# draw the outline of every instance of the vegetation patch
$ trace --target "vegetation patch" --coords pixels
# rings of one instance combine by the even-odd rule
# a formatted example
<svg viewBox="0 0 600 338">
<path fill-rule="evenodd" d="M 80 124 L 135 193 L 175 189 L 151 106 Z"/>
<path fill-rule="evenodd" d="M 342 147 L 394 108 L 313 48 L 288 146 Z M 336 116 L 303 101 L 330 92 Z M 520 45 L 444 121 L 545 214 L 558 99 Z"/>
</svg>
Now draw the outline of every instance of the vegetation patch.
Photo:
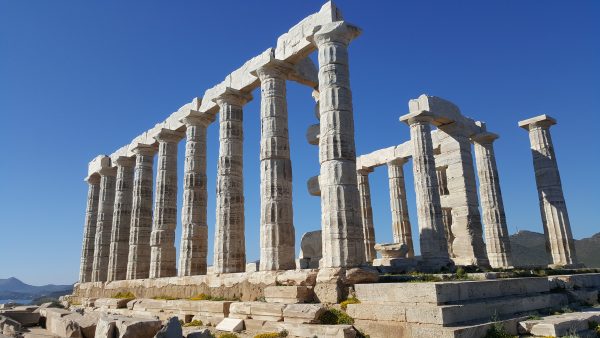
<svg viewBox="0 0 600 338">
<path fill-rule="evenodd" d="M 136 298 L 134 294 L 132 292 L 128 291 L 126 292 L 119 292 L 113 295 L 112 298 L 119 299 L 134 299 Z"/>
<path fill-rule="evenodd" d="M 280 332 L 273 332 L 261 333 L 254 336 L 254 338 L 281 338 L 286 337 L 288 336 L 288 332 L 285 330 L 284 330 Z"/>
<path fill-rule="evenodd" d="M 228 298 L 223 297 L 219 296 L 215 296 L 207 295 L 203 293 L 201 293 L 197 295 L 189 298 L 189 300 L 196 301 L 206 300 L 209 301 L 241 301 L 240 297 Z"/>
<path fill-rule="evenodd" d="M 203 324 L 204 323 L 200 320 L 192 320 L 191 322 L 183 324 L 182 326 L 185 327 L 193 327 L 202 326 Z"/>
<path fill-rule="evenodd" d="M 519 336 L 514 336 L 508 333 L 504 328 L 502 324 L 503 323 L 495 322 L 492 326 L 487 332 L 484 338 L 516 338 Z"/>
<path fill-rule="evenodd" d="M 341 308 L 345 311 L 347 308 L 348 304 L 359 304 L 360 302 L 357 298 L 353 297 L 351 297 L 340 303 Z"/>
<path fill-rule="evenodd" d="M 160 296 L 151 297 L 153 298 L 151 299 L 158 300 L 177 300 L 181 298 L 179 298 L 170 296 L 162 295 Z"/>
<path fill-rule="evenodd" d="M 221 333 L 223 334 L 219 334 L 217 338 L 239 338 L 239 336 L 237 334 L 233 333 Z"/>
<path fill-rule="evenodd" d="M 354 323 L 354 319 L 344 312 L 340 310 L 333 308 L 329 308 L 320 318 L 321 324 L 330 325 L 348 324 L 351 325 Z"/>
</svg>

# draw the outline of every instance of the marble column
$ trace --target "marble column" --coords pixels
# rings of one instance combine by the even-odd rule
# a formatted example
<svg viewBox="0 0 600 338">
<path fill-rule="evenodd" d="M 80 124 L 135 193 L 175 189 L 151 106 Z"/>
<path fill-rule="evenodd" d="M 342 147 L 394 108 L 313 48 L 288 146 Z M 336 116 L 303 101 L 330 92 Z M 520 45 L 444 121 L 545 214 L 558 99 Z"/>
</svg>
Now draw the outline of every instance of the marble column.
<svg viewBox="0 0 600 338">
<path fill-rule="evenodd" d="M 314 42 L 318 49 L 319 71 L 319 100 L 320 122 L 319 145 L 321 205 L 322 248 L 323 252 L 322 267 L 348 267 L 359 266 L 366 261 L 356 173 L 356 161 L 352 97 L 349 78 L 348 49 L 349 42 L 360 33 L 359 29 L 340 21 L 323 25 L 314 36 Z"/>
<path fill-rule="evenodd" d="M 483 220 L 485 227 L 485 234 L 487 254 L 491 267 L 496 268 L 507 268 L 512 266 L 512 254 L 500 185 L 493 145 L 494 140 L 498 137 L 496 134 L 485 132 L 472 137 L 474 146 L 477 169 L 477 173 L 479 180 L 479 188 Z"/>
<path fill-rule="evenodd" d="M 408 248 L 407 257 L 414 257 L 414 250 L 411 227 L 408 210 L 407 199 L 404 176 L 403 166 L 408 159 L 400 158 L 387 163 L 390 197 L 390 203 L 392 218 L 392 230 L 394 243 L 399 243 L 406 244 Z"/>
<path fill-rule="evenodd" d="M 533 158 L 533 162 L 544 231 L 546 237 L 547 249 L 551 256 L 553 265 L 560 266 L 572 266 L 578 263 L 566 205 L 563 193 L 560 175 L 549 128 L 556 123 L 555 119 L 546 115 L 541 115 L 530 119 L 519 122 L 519 126 L 528 130 Z"/>
<path fill-rule="evenodd" d="M 100 175 L 95 174 L 87 178 L 88 187 L 87 203 L 85 221 L 82 250 L 79 283 L 92 282 L 92 274 L 94 254 L 94 250 L 97 218 L 98 214 L 98 210 L 100 186 Z"/>
<path fill-rule="evenodd" d="M 150 265 L 150 236 L 152 228 L 153 202 L 153 168 L 154 156 L 157 150 L 155 146 L 138 144 L 132 151 L 136 154 L 136 161 L 134 171 L 132 206 L 130 229 L 128 258 L 126 279 L 141 279 L 149 277 Z"/>
<path fill-rule="evenodd" d="M 430 124 L 432 120 L 429 116 L 412 116 L 406 121 L 410 127 L 411 142 L 413 147 L 413 168 L 418 220 L 420 235 L 420 247 L 422 259 L 422 269 L 434 271 L 451 263 L 449 257 L 442 216 L 442 211 L 432 144 Z"/>
<path fill-rule="evenodd" d="M 372 262 L 376 257 L 376 252 L 374 248 L 375 244 L 375 238 L 373 217 L 370 188 L 369 179 L 369 173 L 373 171 L 372 169 L 368 170 L 357 170 L 357 181 L 360 200 L 360 206 L 362 225 L 364 239 L 365 257 L 368 262 Z"/>
<path fill-rule="evenodd" d="M 243 106 L 252 96 L 227 87 L 224 93 L 215 98 L 220 110 L 219 116 L 220 136 L 219 156 L 217 171 L 217 192 L 216 219 L 213 269 L 215 273 L 223 273 L 244 272 L 246 267 L 244 216 L 243 153 Z"/>
<path fill-rule="evenodd" d="M 112 167 L 101 168 L 99 172 L 101 177 L 100 186 L 98 212 L 96 228 L 95 244 L 92 278 L 92 282 L 102 282 L 107 280 L 107 276 L 110 245 L 115 192 L 116 174 L 116 168 Z"/>
<path fill-rule="evenodd" d="M 212 119 L 202 115 L 190 115 L 182 120 L 186 126 L 186 139 L 184 173 L 184 186 L 182 216 L 182 234 L 180 248 L 179 268 L 178 272 L 179 276 L 204 275 L 207 271 L 208 230 L 207 223 L 207 187 L 206 164 L 206 130 Z"/>
<path fill-rule="evenodd" d="M 154 207 L 154 216 L 152 230 L 150 238 L 151 253 L 149 278 L 171 277 L 177 275 L 176 266 L 175 232 L 177 221 L 177 149 L 179 140 L 185 135 L 181 132 L 166 129 L 162 129 L 154 138 L 159 142 L 158 159 L 158 165 L 156 177 L 156 193 Z"/>
<path fill-rule="evenodd" d="M 260 144 L 261 210 L 260 233 L 260 270 L 284 270 L 295 269 L 295 231 L 293 221 L 292 192 L 292 173 L 288 129 L 288 118 L 286 92 L 286 83 L 287 75 L 294 69 L 288 64 L 278 60 L 274 60 L 255 71 L 261 82 L 261 139 Z"/>
<path fill-rule="evenodd" d="M 132 199 L 133 179 L 135 159 L 123 156 L 118 158 L 113 162 L 117 167 L 116 186 L 112 225 L 111 239 L 110 243 L 107 281 L 120 280 L 126 279 L 127 266 L 129 247 L 129 242 L 131 215 Z"/>
</svg>

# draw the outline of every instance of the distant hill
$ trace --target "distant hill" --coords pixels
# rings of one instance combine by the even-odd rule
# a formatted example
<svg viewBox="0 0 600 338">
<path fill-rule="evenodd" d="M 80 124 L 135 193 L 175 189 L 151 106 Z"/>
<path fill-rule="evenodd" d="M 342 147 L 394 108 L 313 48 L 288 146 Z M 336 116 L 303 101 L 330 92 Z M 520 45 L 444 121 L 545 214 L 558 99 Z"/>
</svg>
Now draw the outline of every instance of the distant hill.
<svg viewBox="0 0 600 338">
<path fill-rule="evenodd" d="M 61 295 L 70 294 L 73 289 L 73 285 L 57 285 L 51 284 L 40 286 L 35 286 L 27 284 L 14 277 L 12 277 L 5 279 L 0 279 L 0 299 L 33 299 L 45 296 L 53 295 Z"/>
<path fill-rule="evenodd" d="M 520 231 L 515 234 L 511 235 L 510 238 L 513 254 L 513 261 L 516 266 L 537 265 L 544 265 L 549 264 L 549 258 L 545 248 L 545 239 L 544 234 L 530 231 Z M 580 240 L 575 240 L 576 253 L 580 263 L 582 263 L 587 267 L 591 267 L 600 268 L 600 232 L 589 238 L 585 238 Z"/>
</svg>

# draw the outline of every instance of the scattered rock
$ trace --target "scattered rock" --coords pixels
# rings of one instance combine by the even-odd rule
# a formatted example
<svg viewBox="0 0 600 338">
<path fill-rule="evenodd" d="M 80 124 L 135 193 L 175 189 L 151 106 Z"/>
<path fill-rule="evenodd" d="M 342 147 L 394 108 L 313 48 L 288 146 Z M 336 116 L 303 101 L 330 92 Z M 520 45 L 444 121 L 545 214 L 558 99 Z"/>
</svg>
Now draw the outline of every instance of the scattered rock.
<svg viewBox="0 0 600 338">
<path fill-rule="evenodd" d="M 183 335 L 181 323 L 179 321 L 178 317 L 171 317 L 167 322 L 165 326 L 156 333 L 155 338 L 181 338 Z"/>
</svg>

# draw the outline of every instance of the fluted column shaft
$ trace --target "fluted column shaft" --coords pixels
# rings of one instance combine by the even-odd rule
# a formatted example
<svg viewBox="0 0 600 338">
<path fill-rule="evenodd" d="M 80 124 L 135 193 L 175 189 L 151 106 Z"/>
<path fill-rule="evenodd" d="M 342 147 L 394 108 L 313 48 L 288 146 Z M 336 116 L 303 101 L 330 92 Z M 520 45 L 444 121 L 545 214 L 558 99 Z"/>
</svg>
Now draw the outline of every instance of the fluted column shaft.
<svg viewBox="0 0 600 338">
<path fill-rule="evenodd" d="M 420 232 L 420 245 L 421 255 L 425 265 L 430 264 L 434 266 L 449 262 L 449 257 L 442 216 L 440 197 L 432 145 L 430 119 L 416 117 L 408 120 L 410 127 L 411 142 L 413 146 L 413 169 L 417 208 L 418 220 Z"/>
<path fill-rule="evenodd" d="M 92 275 L 94 255 L 96 229 L 96 225 L 98 213 L 99 196 L 100 188 L 100 179 L 99 175 L 93 175 L 87 179 L 88 185 L 87 203 L 85 221 L 82 250 L 79 283 L 92 282 Z"/>
<path fill-rule="evenodd" d="M 295 233 L 293 221 L 292 192 L 292 167 L 290 157 L 290 151 L 288 129 L 288 118 L 286 92 L 286 85 L 287 73 L 293 70 L 288 64 L 275 60 L 257 70 L 257 74 L 261 82 L 261 139 L 260 144 L 261 210 L 260 233 L 260 270 L 286 270 L 295 268 Z"/>
<path fill-rule="evenodd" d="M 92 277 L 92 281 L 96 282 L 107 281 L 107 276 L 108 266 L 113 213 L 115 193 L 116 173 L 116 168 L 108 168 L 100 169 L 101 180 L 100 184 L 99 201 L 95 241 L 95 246 Z"/>
<path fill-rule="evenodd" d="M 131 220 L 130 227 L 129 247 L 126 279 L 140 279 L 149 277 L 150 261 L 150 236 L 152 228 L 153 202 L 153 168 L 154 156 L 156 149 L 152 146 L 139 145 L 132 150 L 136 155 L 136 160 L 134 174 Z"/>
<path fill-rule="evenodd" d="M 493 145 L 493 141 L 498 137 L 495 134 L 487 133 L 476 136 L 473 141 L 477 168 L 481 205 L 483 217 L 483 221 L 485 225 L 485 233 L 487 253 L 491 267 L 496 268 L 506 268 L 512 266 L 512 253 L 500 185 Z"/>
<path fill-rule="evenodd" d="M 387 163 L 390 197 L 390 203 L 392 218 L 392 225 L 393 239 L 395 243 L 399 243 L 406 244 L 408 248 L 407 257 L 414 257 L 414 248 L 412 238 L 412 234 L 407 202 L 403 166 L 406 163 L 406 159 L 398 159 Z"/>
<path fill-rule="evenodd" d="M 319 71 L 319 96 L 320 128 L 319 147 L 321 199 L 323 267 L 349 267 L 361 265 L 366 261 L 356 173 L 356 162 L 352 97 L 349 78 L 348 47 L 349 41 L 358 34 L 358 29 L 341 22 L 335 22 L 323 26 L 314 36 L 314 41 L 318 49 Z"/>
<path fill-rule="evenodd" d="M 208 230 L 207 223 L 207 187 L 206 164 L 206 130 L 211 119 L 199 116 L 188 116 L 183 120 L 186 125 L 186 139 L 184 173 L 184 186 L 182 216 L 182 234 L 180 247 L 179 270 L 179 276 L 203 275 L 207 273 Z"/>
<path fill-rule="evenodd" d="M 124 157 L 119 157 L 114 162 L 117 167 L 116 186 L 112 225 L 107 281 L 120 280 L 126 279 L 127 266 L 129 247 L 133 182 L 133 178 L 135 159 Z"/>
<path fill-rule="evenodd" d="M 214 273 L 220 273 L 245 272 L 246 257 L 245 248 L 243 173 L 243 111 L 242 107 L 249 98 L 245 95 L 229 88 L 215 100 L 220 108 L 219 118 L 220 132 L 220 142 L 217 172 L 217 198 L 214 255 Z"/>
<path fill-rule="evenodd" d="M 556 122 L 547 120 L 543 120 L 529 125 L 529 135 L 531 146 L 541 213 L 547 245 L 554 265 L 572 265 L 578 263 L 566 205 L 563 192 L 562 185 L 549 127 Z"/>
<path fill-rule="evenodd" d="M 150 270 L 149 278 L 169 277 L 176 276 L 176 263 L 175 232 L 177 220 L 177 148 L 179 140 L 183 137 L 183 133 L 164 129 L 155 137 L 159 143 L 158 160 L 158 165 L 156 177 L 156 190 L 153 225 L 150 240 L 151 251 Z"/>
<path fill-rule="evenodd" d="M 375 242 L 375 238 L 373 217 L 370 188 L 369 179 L 369 171 L 363 170 L 359 170 L 357 173 L 357 180 L 360 199 L 360 208 L 364 240 L 365 256 L 367 261 L 372 262 L 376 257 L 376 252 L 374 248 Z"/>
</svg>

